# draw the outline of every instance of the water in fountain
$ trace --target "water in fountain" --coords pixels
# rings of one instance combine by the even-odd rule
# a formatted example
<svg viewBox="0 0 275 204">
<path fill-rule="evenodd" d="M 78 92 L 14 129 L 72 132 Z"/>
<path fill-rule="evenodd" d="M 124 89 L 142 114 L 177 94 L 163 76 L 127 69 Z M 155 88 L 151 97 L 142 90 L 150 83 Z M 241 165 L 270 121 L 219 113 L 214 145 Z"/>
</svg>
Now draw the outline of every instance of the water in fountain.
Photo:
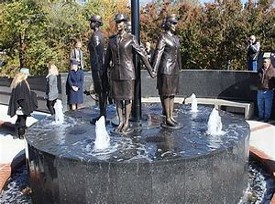
<svg viewBox="0 0 275 204">
<path fill-rule="evenodd" d="M 208 128 L 207 133 L 214 136 L 215 135 L 220 135 L 224 134 L 224 131 L 222 131 L 222 123 L 221 118 L 217 109 L 213 108 L 213 109 L 209 117 L 208 124 Z"/>
<path fill-rule="evenodd" d="M 95 145 L 94 148 L 98 150 L 100 150 L 108 148 L 110 145 L 110 137 L 106 129 L 105 122 L 105 117 L 103 116 L 101 116 L 99 120 L 95 122 L 95 128 L 96 138 L 94 144 Z"/>
<path fill-rule="evenodd" d="M 56 124 L 62 124 L 64 121 L 63 109 L 62 102 L 61 100 L 57 99 L 55 105 L 54 104 L 55 114 L 55 120 Z"/>
<path fill-rule="evenodd" d="M 116 203 L 125 203 L 129 198 L 127 197 L 133 190 L 137 192 L 133 203 L 140 203 L 146 199 L 147 203 L 193 203 L 199 199 L 201 203 L 216 203 L 222 199 L 238 201 L 243 191 L 246 187 L 246 173 L 240 162 L 246 163 L 246 148 L 239 144 L 243 142 L 247 146 L 246 139 L 249 135 L 249 126 L 243 119 L 222 111 L 220 113 L 223 119 L 223 128 L 226 133 L 219 141 L 219 137 L 206 137 L 208 116 L 212 110 L 208 107 L 199 107 L 200 111 L 195 114 L 190 112 L 190 106 L 176 105 L 177 119 L 185 124 L 182 129 L 171 131 L 160 127 L 163 118 L 159 114 L 162 110 L 161 104 L 143 104 L 143 113 L 150 114 L 150 128 L 145 125 L 139 128 L 129 137 L 113 134 L 108 148 L 97 150 L 97 140 L 103 135 L 99 132 L 103 128 L 91 128 L 90 119 L 99 113 L 89 108 L 85 108 L 74 111 L 70 111 L 65 114 L 64 129 L 63 133 L 59 131 L 44 128 L 45 121 L 41 121 L 33 126 L 28 132 L 27 139 L 30 153 L 37 151 L 56 156 L 47 157 L 46 163 L 42 170 L 46 169 L 39 180 L 30 173 L 30 182 L 33 190 L 32 199 L 39 204 L 42 195 L 47 195 L 43 203 L 50 203 L 54 200 L 71 200 L 75 203 L 83 203 L 94 198 L 93 203 L 99 203 L 98 197 L 106 203 L 113 203 L 113 201 L 107 202 L 109 198 L 109 192 L 115 192 Z M 36 172 L 34 163 L 42 161 L 38 157 L 30 158 L 30 172 Z M 203 189 L 191 179 L 195 177 L 200 182 L 205 178 L 211 178 L 211 182 L 207 181 L 202 182 L 206 185 Z M 220 189 L 220 185 L 224 186 L 218 195 L 209 190 L 214 188 L 212 184 L 217 184 L 214 189 Z M 51 179 L 45 176 L 54 174 L 58 176 L 54 178 L 55 185 L 50 185 Z M 62 188 L 62 193 L 58 194 L 61 198 L 48 196 Z M 114 107 L 108 114 L 111 119 L 117 115 Z M 211 167 L 221 176 L 211 177 Z M 196 190 L 200 196 L 195 198 L 191 191 L 186 188 Z M 182 176 L 178 177 L 173 174 L 180 167 Z M 105 128 L 109 131 L 113 130 L 112 124 L 108 122 Z M 53 164 L 59 167 L 54 169 L 55 173 L 51 172 L 53 168 L 51 159 L 55 160 Z M 240 166 L 235 173 L 226 170 Z M 74 118 L 76 123 L 72 126 L 68 118 Z M 56 141 L 60 138 L 59 134 L 63 134 L 62 144 Z M 76 178 L 80 182 L 72 183 L 72 177 Z M 186 158 L 188 158 L 188 169 L 181 167 L 185 167 Z M 148 197 L 144 198 L 144 192 L 151 192 Z M 69 183 L 64 185 L 64 178 L 68 178 Z M 174 196 L 176 188 L 181 190 L 176 193 L 180 196 Z M 44 189 L 43 181 L 47 179 L 47 185 Z M 210 165 L 215 163 L 222 163 L 222 166 Z M 225 150 L 234 147 L 234 152 Z M 189 169 L 196 169 L 199 162 L 199 167 L 197 171 Z M 56 185 L 57 181 L 63 180 L 60 184 Z M 82 189 L 92 189 L 87 192 Z M 168 167 L 169 171 L 162 171 Z M 170 178 L 163 182 L 163 178 Z M 47 193 L 48 186 L 52 186 Z M 105 131 L 104 120 L 102 124 Z M 57 160 L 60 164 L 54 164 Z M 197 114 L 195 118 L 190 117 Z M 38 147 L 44 151 L 37 150 Z M 170 165 L 176 162 L 177 165 Z M 67 122 L 71 126 L 66 126 Z M 77 192 L 72 194 L 67 192 Z M 154 183 L 149 182 L 153 179 Z M 216 155 L 214 157 L 208 155 Z M 154 188 L 157 184 L 158 188 Z"/>
<path fill-rule="evenodd" d="M 193 113 L 198 112 L 197 101 L 196 96 L 193 92 L 191 96 L 192 101 L 191 106 L 191 112 L 195 112 Z"/>
</svg>

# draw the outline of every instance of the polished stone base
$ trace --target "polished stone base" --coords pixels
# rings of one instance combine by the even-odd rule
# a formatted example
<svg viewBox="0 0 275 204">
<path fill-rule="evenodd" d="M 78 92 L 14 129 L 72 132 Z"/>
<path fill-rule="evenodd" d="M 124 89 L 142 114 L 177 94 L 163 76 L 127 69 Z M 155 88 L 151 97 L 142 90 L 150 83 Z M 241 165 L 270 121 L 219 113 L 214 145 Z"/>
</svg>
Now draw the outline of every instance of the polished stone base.
<svg viewBox="0 0 275 204">
<path fill-rule="evenodd" d="M 180 105 L 176 107 L 177 119 L 183 127 L 177 130 L 173 130 L 160 127 L 162 121 L 160 104 L 143 104 L 144 120 L 141 125 L 133 125 L 135 131 L 127 136 L 110 133 L 111 139 L 111 146 L 107 150 L 94 150 L 95 128 L 89 121 L 97 115 L 99 110 L 93 107 L 66 113 L 64 125 L 55 125 L 52 116 L 36 124 L 30 128 L 27 135 L 30 175 L 33 203 L 62 203 L 108 203 L 112 204 L 131 203 L 146 203 L 150 204 L 159 203 L 171 204 L 180 203 L 209 203 L 214 204 L 226 203 L 230 204 L 238 202 L 247 186 L 248 141 L 250 132 L 249 126 L 244 119 L 225 112 L 220 112 L 225 134 L 218 136 L 207 135 L 207 121 L 212 109 L 202 106 L 198 107 L 199 113 L 191 113 L 189 106 Z M 108 117 L 109 121 L 116 116 L 114 106 L 108 108 Z M 110 132 L 114 128 L 110 122 L 106 127 Z"/>
</svg>

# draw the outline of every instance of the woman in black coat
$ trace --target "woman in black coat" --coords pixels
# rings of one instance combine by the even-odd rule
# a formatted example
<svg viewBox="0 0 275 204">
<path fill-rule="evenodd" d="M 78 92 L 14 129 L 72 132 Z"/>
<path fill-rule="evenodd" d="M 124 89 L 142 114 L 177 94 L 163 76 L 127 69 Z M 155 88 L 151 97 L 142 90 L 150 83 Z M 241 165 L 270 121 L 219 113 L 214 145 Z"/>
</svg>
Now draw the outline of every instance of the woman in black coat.
<svg viewBox="0 0 275 204">
<path fill-rule="evenodd" d="M 178 21 L 176 15 L 172 14 L 166 18 L 164 25 L 165 32 L 161 35 L 157 43 L 153 63 L 153 68 L 154 72 L 157 72 L 157 88 L 159 92 L 160 97 L 163 109 L 163 113 L 166 117 L 166 125 L 169 127 L 174 127 L 178 126 L 177 121 L 173 118 L 174 100 L 175 95 L 178 91 L 179 79 L 179 72 L 181 68 L 180 43 L 179 39 L 175 34 L 176 25 Z"/>
<path fill-rule="evenodd" d="M 19 73 L 15 76 L 11 84 L 12 92 L 11 91 L 11 96 L 9 101 L 8 114 L 12 117 L 17 114 L 16 126 L 19 138 L 22 139 L 24 134 L 25 134 L 26 124 L 26 120 L 29 115 L 37 108 L 36 97 L 32 93 L 28 84 L 27 79 L 29 72 L 27 68 L 22 68 Z"/>
</svg>

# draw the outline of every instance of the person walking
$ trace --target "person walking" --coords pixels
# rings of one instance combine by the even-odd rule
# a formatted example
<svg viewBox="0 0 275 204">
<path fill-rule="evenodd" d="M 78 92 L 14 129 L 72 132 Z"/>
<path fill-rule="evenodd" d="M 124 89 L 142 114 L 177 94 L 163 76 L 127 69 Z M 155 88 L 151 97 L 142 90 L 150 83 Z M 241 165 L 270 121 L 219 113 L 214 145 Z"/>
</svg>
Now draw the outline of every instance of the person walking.
<svg viewBox="0 0 275 204">
<path fill-rule="evenodd" d="M 261 121 L 267 122 L 270 120 L 272 108 L 273 99 L 275 84 L 275 70 L 271 63 L 271 62 L 270 58 L 267 58 L 263 59 L 263 65 L 261 69 L 259 69 L 258 74 L 258 87 L 257 96 L 258 116 L 258 120 Z"/>
<path fill-rule="evenodd" d="M 54 115 L 55 113 L 54 105 L 58 97 L 58 92 L 57 77 L 59 74 L 57 67 L 54 64 L 50 63 L 48 65 L 48 73 L 46 77 L 47 81 L 46 86 L 46 96 L 47 104 L 46 102 L 47 107 L 50 112 L 51 115 Z"/>
<path fill-rule="evenodd" d="M 247 51 L 248 69 L 249 70 L 255 72 L 259 71 L 258 70 L 258 58 L 260 51 L 260 43 L 256 38 L 254 35 L 251 35 L 248 41 Z"/>
<path fill-rule="evenodd" d="M 29 84 L 27 80 L 27 79 L 29 75 L 29 69 L 25 68 L 21 68 L 19 73 L 16 74 L 10 86 L 12 90 L 11 95 L 9 100 L 8 113 L 11 117 L 17 115 L 17 119 L 15 124 L 16 126 L 16 132 L 19 138 L 23 140 L 25 132 L 26 128 L 26 123 L 27 117 L 29 117 L 32 112 L 37 108 L 37 102 L 36 95 L 31 92 Z"/>
<path fill-rule="evenodd" d="M 79 104 L 82 104 L 83 102 L 83 88 L 84 78 L 84 74 L 83 70 L 79 69 L 78 63 L 76 60 L 72 60 L 71 65 L 71 69 L 68 74 L 67 81 L 67 90 L 66 91 L 68 95 L 68 103 L 70 107 L 70 110 L 75 110 L 79 108 Z"/>
</svg>

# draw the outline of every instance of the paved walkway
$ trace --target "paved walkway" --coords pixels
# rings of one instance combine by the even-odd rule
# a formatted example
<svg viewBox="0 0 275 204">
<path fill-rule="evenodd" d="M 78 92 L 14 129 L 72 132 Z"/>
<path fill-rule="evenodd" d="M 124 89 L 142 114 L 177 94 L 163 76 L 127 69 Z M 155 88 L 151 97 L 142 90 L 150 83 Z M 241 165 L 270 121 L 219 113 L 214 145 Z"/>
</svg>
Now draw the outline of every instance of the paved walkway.
<svg viewBox="0 0 275 204">
<path fill-rule="evenodd" d="M 5 105 L 0 105 L 0 160 L 0 191 L 1 191 L 7 180 L 10 176 L 11 172 L 11 166 L 16 166 L 16 162 L 23 162 L 17 159 L 18 158 L 22 157 L 25 153 L 25 151 L 26 141 L 21 139 L 15 138 L 12 136 L 13 131 L 14 133 L 14 128 L 13 124 L 15 124 L 16 118 L 16 116 L 12 118 L 9 116 L 7 114 L 8 107 Z M 39 120 L 40 120 L 44 118 L 49 114 L 38 112 L 33 112 L 32 117 L 28 117 L 26 123 L 28 127 Z"/>
<path fill-rule="evenodd" d="M 10 176 L 11 172 L 11 163 L 18 157 L 24 153 L 24 149 L 26 145 L 26 140 L 14 139 L 11 133 L 12 124 L 15 124 L 16 117 L 10 118 L 7 114 L 7 106 L 3 105 L 0 105 L 0 163 L 0 192 Z M 275 177 L 275 126 L 270 124 L 250 120 L 246 122 L 248 122 L 250 126 L 251 131 L 250 140 L 250 154 L 261 161 Z M 37 121 L 47 116 L 47 114 L 38 112 L 34 112 L 32 116 L 27 119 L 27 126 L 31 125 Z M 275 204 L 275 196 L 274 194 L 271 204 Z M 180 98 L 177 100 L 181 103 L 182 99 Z M 146 101 L 152 99 L 142 99 Z M 2 127 L 5 126 L 5 128 Z"/>
</svg>

